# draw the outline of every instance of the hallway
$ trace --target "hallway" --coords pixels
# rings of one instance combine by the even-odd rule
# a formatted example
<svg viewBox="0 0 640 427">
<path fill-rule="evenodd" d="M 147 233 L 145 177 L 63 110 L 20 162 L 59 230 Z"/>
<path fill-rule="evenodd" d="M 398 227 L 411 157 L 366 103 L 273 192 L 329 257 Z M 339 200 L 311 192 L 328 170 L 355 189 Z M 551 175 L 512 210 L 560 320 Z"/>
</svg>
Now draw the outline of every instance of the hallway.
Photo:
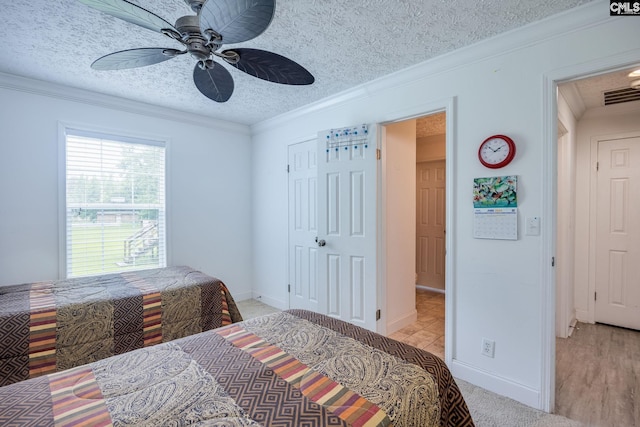
<svg viewBox="0 0 640 427">
<path fill-rule="evenodd" d="M 640 402 L 638 394 L 640 382 L 640 332 L 633 330 L 601 324 L 578 323 L 571 337 L 564 339 L 556 338 L 556 413 L 584 423 L 588 426 L 601 427 L 615 426 L 640 427 Z"/>
<path fill-rule="evenodd" d="M 445 326 L 445 297 L 444 293 L 440 293 L 420 288 L 416 288 L 416 308 L 418 313 L 416 322 L 388 336 L 389 337 L 428 351 L 444 360 Z"/>
</svg>

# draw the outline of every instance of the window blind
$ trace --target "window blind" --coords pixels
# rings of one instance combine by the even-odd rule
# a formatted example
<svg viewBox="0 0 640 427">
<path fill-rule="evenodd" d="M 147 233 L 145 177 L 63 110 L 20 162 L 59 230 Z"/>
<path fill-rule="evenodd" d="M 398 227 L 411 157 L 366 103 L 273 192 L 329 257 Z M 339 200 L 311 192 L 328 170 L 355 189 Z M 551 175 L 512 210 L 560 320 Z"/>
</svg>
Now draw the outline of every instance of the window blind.
<svg viewBox="0 0 640 427">
<path fill-rule="evenodd" d="M 164 142 L 136 140 L 67 129 L 65 145 L 66 207 L 66 267 L 67 277 L 85 276 L 116 272 L 154 268 L 166 266 L 165 155 Z"/>
</svg>

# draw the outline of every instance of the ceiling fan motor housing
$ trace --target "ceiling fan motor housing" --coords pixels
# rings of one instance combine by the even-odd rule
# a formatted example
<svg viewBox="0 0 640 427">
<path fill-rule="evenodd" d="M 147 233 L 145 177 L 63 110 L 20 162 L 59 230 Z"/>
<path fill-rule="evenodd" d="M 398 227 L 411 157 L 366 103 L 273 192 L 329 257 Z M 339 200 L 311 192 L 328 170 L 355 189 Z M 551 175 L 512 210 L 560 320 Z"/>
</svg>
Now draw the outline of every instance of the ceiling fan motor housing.
<svg viewBox="0 0 640 427">
<path fill-rule="evenodd" d="M 211 55 L 212 47 L 208 45 L 208 40 L 201 34 L 199 23 L 199 17 L 195 15 L 188 15 L 177 19 L 175 26 L 187 48 L 188 52 L 195 58 L 200 61 L 206 61 Z"/>
</svg>

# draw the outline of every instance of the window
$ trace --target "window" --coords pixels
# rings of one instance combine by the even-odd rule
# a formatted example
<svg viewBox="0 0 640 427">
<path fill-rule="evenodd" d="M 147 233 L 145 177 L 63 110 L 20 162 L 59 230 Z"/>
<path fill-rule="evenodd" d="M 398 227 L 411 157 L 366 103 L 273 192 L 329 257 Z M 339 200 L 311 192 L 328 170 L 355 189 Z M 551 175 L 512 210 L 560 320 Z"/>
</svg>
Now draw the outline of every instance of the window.
<svg viewBox="0 0 640 427">
<path fill-rule="evenodd" d="M 65 130 L 65 167 L 66 267 L 67 277 L 85 276 L 124 271 L 154 268 L 166 266 L 165 212 L 165 147 L 163 142 L 139 140 L 70 129 Z"/>
</svg>

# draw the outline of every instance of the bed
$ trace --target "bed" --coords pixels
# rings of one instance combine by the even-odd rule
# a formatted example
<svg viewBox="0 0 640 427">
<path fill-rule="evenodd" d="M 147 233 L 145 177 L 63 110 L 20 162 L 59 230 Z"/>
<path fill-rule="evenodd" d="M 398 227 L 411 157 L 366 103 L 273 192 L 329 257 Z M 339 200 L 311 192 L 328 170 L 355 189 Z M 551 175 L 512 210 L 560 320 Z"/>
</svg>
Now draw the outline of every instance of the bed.
<svg viewBox="0 0 640 427">
<path fill-rule="evenodd" d="M 0 386 L 89 363 L 114 355 L 187 336 L 242 320 L 233 298 L 222 281 L 186 266 L 179 266 L 140 271 L 0 287 Z"/>
<path fill-rule="evenodd" d="M 289 310 L 247 320 L 170 342 L 144 348 L 82 366 L 0 388 L 0 425 L 79 426 L 149 426 L 194 424 L 200 426 L 393 426 L 417 427 L 444 426 L 469 427 L 474 425 L 465 402 L 453 378 L 443 361 L 429 353 L 330 317 L 302 310 Z"/>
</svg>

